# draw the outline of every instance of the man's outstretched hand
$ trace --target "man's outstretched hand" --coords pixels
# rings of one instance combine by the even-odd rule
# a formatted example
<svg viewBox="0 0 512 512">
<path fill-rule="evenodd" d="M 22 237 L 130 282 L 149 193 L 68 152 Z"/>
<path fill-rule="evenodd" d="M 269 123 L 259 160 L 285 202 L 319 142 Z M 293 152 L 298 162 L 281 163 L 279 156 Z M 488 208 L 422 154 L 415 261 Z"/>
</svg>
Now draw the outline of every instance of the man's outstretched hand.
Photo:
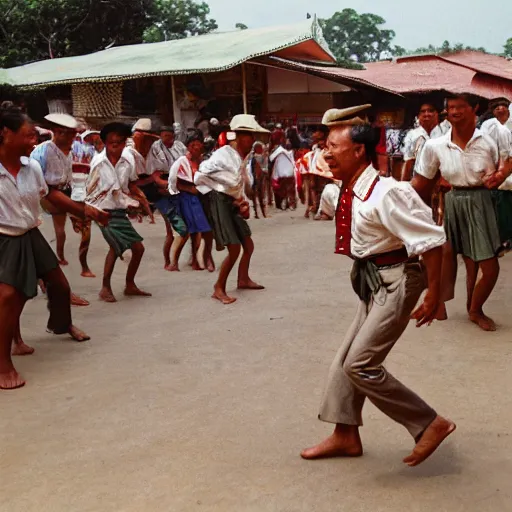
<svg viewBox="0 0 512 512">
<path fill-rule="evenodd" d="M 110 213 L 104 211 L 100 209 L 98 209 L 86 204 L 85 207 L 85 214 L 86 218 L 89 218 L 95 221 L 99 224 L 103 226 L 107 226 L 110 219 Z"/>
<path fill-rule="evenodd" d="M 412 313 L 411 318 L 416 320 L 416 326 L 420 327 L 426 324 L 429 325 L 432 323 L 435 318 L 439 305 L 439 298 L 434 296 L 428 291 L 426 295 L 422 304 Z"/>
</svg>

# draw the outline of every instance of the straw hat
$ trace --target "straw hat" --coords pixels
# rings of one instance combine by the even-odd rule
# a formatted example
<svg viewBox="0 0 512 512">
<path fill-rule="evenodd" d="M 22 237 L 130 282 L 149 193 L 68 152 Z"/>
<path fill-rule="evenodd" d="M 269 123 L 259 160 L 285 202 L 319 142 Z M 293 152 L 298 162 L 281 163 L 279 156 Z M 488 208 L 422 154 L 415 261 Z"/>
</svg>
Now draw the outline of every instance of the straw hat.
<svg viewBox="0 0 512 512">
<path fill-rule="evenodd" d="M 50 123 L 54 125 L 74 130 L 78 130 L 79 126 L 78 122 L 75 118 L 70 115 L 62 113 L 55 113 L 49 114 L 43 118 Z"/>
<path fill-rule="evenodd" d="M 234 116 L 231 121 L 230 126 L 230 130 L 233 132 L 244 132 L 265 133 L 269 133 L 269 131 L 263 128 L 256 120 L 254 115 L 244 114 L 240 114 Z"/>
<path fill-rule="evenodd" d="M 368 122 L 358 117 L 350 117 L 354 114 L 366 109 L 371 108 L 372 104 L 364 104 L 366 105 L 355 106 L 343 109 L 331 109 L 325 112 L 321 123 L 329 127 L 348 125 L 366 124 Z"/>
</svg>

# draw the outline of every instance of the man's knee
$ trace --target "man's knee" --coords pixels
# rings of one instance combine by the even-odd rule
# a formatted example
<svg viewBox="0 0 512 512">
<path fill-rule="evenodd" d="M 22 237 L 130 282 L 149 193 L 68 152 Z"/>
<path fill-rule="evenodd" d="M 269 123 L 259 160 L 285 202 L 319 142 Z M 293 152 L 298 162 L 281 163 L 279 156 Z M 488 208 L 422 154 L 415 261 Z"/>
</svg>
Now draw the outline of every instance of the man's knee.
<svg viewBox="0 0 512 512">
<path fill-rule="evenodd" d="M 4 308 L 10 305 L 19 300 L 21 293 L 12 286 L 0 283 L 0 307 Z"/>
<path fill-rule="evenodd" d="M 145 248 L 142 242 L 137 242 L 133 244 L 131 248 L 133 254 L 136 255 L 142 256 L 144 254 L 145 250 Z"/>
<path fill-rule="evenodd" d="M 373 366 L 364 361 L 360 358 L 356 357 L 347 357 L 343 364 L 343 371 L 351 381 L 357 383 L 381 381 L 385 376 L 386 370 L 381 366 Z"/>
<path fill-rule="evenodd" d="M 46 275 L 43 279 L 47 287 L 50 294 L 57 295 L 71 295 L 71 289 L 68 281 L 59 266 L 58 268 Z"/>
<path fill-rule="evenodd" d="M 483 278 L 490 278 L 498 274 L 500 270 L 500 266 L 498 258 L 493 258 L 480 263 L 480 269 L 482 272 Z"/>
</svg>

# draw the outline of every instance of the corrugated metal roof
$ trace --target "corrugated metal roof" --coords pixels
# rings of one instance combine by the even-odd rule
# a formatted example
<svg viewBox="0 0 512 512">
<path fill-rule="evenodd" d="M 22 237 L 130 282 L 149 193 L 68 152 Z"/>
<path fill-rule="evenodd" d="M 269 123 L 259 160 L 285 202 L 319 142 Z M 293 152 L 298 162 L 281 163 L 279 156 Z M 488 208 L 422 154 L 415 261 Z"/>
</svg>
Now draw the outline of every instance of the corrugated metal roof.
<svg viewBox="0 0 512 512">
<path fill-rule="evenodd" d="M 305 44 L 301 52 L 302 58 L 308 57 L 312 60 L 327 62 L 335 61 L 324 39 L 318 23 L 315 19 L 300 24 L 217 33 L 166 42 L 116 47 L 88 55 L 46 60 L 14 68 L 0 70 L 0 81 L 13 85 L 25 87 L 44 86 L 63 84 L 115 81 L 152 76 L 190 74 L 222 71 L 238 65 L 250 59 L 274 53 L 307 42 L 315 42 L 314 53 Z"/>
</svg>

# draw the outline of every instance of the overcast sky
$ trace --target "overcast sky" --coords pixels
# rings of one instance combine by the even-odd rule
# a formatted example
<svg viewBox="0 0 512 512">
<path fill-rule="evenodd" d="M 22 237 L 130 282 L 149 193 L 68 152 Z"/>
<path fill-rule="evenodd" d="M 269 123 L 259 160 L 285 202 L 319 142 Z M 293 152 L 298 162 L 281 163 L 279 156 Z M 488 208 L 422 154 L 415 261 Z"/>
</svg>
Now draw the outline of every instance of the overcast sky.
<svg viewBox="0 0 512 512">
<path fill-rule="evenodd" d="M 446 38 L 452 43 L 459 42 L 476 47 L 482 46 L 493 52 L 502 52 L 505 41 L 512 36 L 512 2 L 508 0 L 430 0 L 423 2 L 416 2 L 409 0 L 359 0 L 355 2 L 345 2 L 338 0 L 247 0 L 236 2 L 229 0 L 206 0 L 210 6 L 212 16 L 217 22 L 222 30 L 234 29 L 234 25 L 238 22 L 244 23 L 251 28 L 300 22 L 306 18 L 306 13 L 316 14 L 320 17 L 329 17 L 335 12 L 351 6 L 359 13 L 366 12 L 381 15 L 387 22 L 386 27 L 392 29 L 397 33 L 394 43 L 409 49 L 415 49 L 431 43 L 439 47 Z"/>
</svg>

